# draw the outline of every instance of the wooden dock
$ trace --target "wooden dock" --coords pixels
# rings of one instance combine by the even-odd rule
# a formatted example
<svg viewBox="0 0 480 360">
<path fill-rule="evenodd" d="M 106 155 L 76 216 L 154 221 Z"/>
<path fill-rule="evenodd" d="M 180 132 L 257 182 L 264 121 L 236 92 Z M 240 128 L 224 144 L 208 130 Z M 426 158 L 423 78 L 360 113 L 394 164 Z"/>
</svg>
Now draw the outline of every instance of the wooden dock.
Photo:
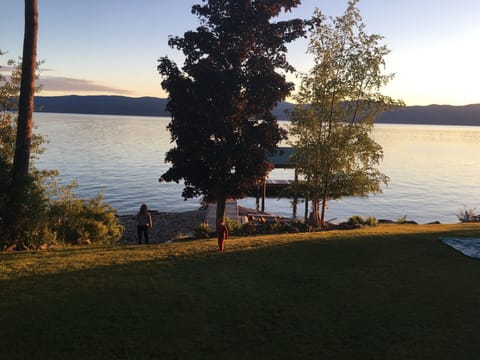
<svg viewBox="0 0 480 360">
<path fill-rule="evenodd" d="M 236 221 L 239 219 L 238 208 L 237 200 L 228 199 L 226 203 L 225 216 L 229 219 Z M 212 227 L 216 226 L 215 219 L 216 221 L 216 211 L 217 207 L 216 204 L 211 203 L 208 204 L 207 213 L 205 219 L 205 223 Z"/>
</svg>

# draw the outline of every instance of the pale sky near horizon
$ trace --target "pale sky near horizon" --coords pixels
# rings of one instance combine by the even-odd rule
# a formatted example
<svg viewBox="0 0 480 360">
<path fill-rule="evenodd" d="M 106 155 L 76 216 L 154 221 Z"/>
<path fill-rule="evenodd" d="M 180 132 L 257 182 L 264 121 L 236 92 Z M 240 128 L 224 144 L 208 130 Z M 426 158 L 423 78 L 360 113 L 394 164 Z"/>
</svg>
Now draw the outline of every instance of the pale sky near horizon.
<svg viewBox="0 0 480 360">
<path fill-rule="evenodd" d="M 158 57 L 167 55 L 182 65 L 180 52 L 168 47 L 168 35 L 181 36 L 186 31 L 195 29 L 199 23 L 197 17 L 191 14 L 191 6 L 202 0 L 39 0 L 39 24 L 38 59 L 43 59 L 40 82 L 45 87 L 40 95 L 97 94 L 113 94 L 137 97 L 145 96 L 166 97 L 160 85 L 161 79 L 156 69 Z M 381 34 L 391 53 L 387 58 L 387 71 L 396 73 L 395 79 L 384 89 L 384 93 L 405 101 L 407 105 L 449 104 L 458 105 L 480 103 L 480 72 L 476 70 L 480 52 L 478 44 L 480 37 L 480 0 L 361 0 L 359 6 L 368 33 Z M 5 69 L 7 59 L 21 57 L 24 25 L 24 0 L 1 0 L 0 49 L 9 52 L 0 58 L 0 65 Z M 316 6 L 327 16 L 342 15 L 348 0 L 303 0 L 302 5 L 291 13 L 289 17 L 310 18 Z M 298 71 L 307 71 L 312 65 L 311 55 L 306 54 L 307 40 L 298 40 L 289 46 L 288 60 Z"/>
</svg>

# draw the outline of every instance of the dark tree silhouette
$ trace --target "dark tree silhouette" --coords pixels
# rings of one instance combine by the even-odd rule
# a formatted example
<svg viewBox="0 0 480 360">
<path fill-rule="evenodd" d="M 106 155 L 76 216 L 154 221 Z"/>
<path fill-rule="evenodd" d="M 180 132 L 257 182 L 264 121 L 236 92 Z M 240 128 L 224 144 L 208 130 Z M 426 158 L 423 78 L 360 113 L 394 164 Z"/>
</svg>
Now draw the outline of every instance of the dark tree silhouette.
<svg viewBox="0 0 480 360">
<path fill-rule="evenodd" d="M 295 71 L 286 60 L 286 44 L 304 34 L 304 22 L 299 19 L 274 22 L 273 19 L 299 5 L 300 0 L 204 0 L 204 5 L 194 5 L 191 12 L 200 18 L 200 26 L 194 31 L 188 31 L 181 37 L 173 37 L 168 41 L 171 47 L 183 51 L 185 62 L 181 69 L 167 57 L 160 58 L 158 69 L 163 78 L 162 87 L 170 94 L 167 108 L 172 118 L 168 126 L 174 146 L 166 155 L 166 161 L 173 165 L 160 179 L 178 182 L 183 179 L 185 186 L 182 194 L 185 199 L 203 195 L 206 199 L 217 203 L 217 223 L 224 215 L 226 198 L 243 198 L 271 169 L 266 156 L 275 152 L 277 144 L 285 137 L 285 133 L 278 125 L 271 110 L 291 92 L 293 84 L 286 81 L 285 73 Z"/>
<path fill-rule="evenodd" d="M 12 172 L 13 178 L 27 176 L 29 169 L 30 152 L 32 137 L 32 118 L 35 87 L 35 75 L 37 63 L 36 58 L 38 23 L 38 0 L 25 0 L 25 26 L 23 50 L 22 63 L 22 72 L 19 105 L 19 109 L 16 144 Z"/>
</svg>

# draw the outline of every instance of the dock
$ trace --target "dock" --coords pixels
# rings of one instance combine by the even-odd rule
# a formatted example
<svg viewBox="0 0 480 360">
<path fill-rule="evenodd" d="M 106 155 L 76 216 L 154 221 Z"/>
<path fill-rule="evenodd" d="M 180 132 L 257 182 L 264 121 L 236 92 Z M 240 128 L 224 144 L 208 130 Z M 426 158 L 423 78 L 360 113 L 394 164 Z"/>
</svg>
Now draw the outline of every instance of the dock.
<svg viewBox="0 0 480 360">
<path fill-rule="evenodd" d="M 238 207 L 237 200 L 232 199 L 228 199 L 226 203 L 225 217 L 234 221 L 238 221 L 239 219 Z M 206 215 L 205 219 L 205 223 L 212 227 L 216 227 L 216 213 L 217 205 L 214 203 L 209 203 L 208 206 Z"/>
</svg>

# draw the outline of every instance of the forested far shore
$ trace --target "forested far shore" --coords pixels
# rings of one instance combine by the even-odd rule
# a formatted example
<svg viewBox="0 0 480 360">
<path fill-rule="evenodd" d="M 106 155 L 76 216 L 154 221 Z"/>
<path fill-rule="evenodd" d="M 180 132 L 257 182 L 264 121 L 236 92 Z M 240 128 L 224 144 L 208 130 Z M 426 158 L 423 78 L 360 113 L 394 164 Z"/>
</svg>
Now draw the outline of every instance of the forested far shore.
<svg viewBox="0 0 480 360">
<path fill-rule="evenodd" d="M 72 95 L 68 96 L 35 96 L 35 112 L 61 113 L 119 115 L 138 116 L 170 116 L 166 109 L 167 98 L 143 97 L 137 98 L 121 96 L 102 95 L 98 96 L 85 96 Z M 457 125 L 480 126 L 480 103 L 462 106 L 439 105 L 417 106 L 409 106 L 381 114 L 375 122 L 379 123 L 404 124 L 450 125 Z M 293 108 L 294 104 L 287 102 L 282 102 L 272 111 L 279 120 L 289 120 L 286 111 Z"/>
</svg>

